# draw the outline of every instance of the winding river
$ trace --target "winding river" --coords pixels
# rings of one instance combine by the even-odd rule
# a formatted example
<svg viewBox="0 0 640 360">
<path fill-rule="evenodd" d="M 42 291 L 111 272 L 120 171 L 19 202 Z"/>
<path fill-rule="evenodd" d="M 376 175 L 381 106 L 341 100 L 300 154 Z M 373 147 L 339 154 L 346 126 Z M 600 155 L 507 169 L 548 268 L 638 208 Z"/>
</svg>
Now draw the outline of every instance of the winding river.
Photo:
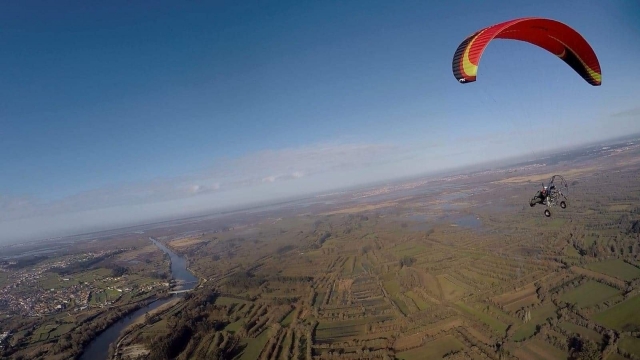
<svg viewBox="0 0 640 360">
<path fill-rule="evenodd" d="M 81 355 L 80 360 L 106 360 L 109 348 L 109 346 L 117 340 L 121 332 L 129 325 L 139 317 L 144 315 L 147 312 L 153 310 L 166 303 L 172 300 L 173 296 L 171 297 L 157 300 L 142 308 L 124 317 L 109 327 L 90 342 Z M 180 257 L 161 243 L 152 238 L 149 238 L 157 247 L 170 256 L 172 277 L 177 282 L 184 284 L 175 290 L 192 290 L 197 284 L 198 280 L 187 268 L 187 263 L 186 259 Z M 177 293 L 175 296 L 181 296 Z"/>
</svg>

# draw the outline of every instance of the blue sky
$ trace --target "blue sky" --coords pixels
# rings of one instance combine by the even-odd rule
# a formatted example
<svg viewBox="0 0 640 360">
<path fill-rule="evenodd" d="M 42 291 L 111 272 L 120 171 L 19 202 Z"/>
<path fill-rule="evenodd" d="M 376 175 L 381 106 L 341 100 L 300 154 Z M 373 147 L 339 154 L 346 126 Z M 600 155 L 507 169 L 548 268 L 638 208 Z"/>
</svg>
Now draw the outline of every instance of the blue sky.
<svg viewBox="0 0 640 360">
<path fill-rule="evenodd" d="M 185 2 L 167 1 L 119 2 L 23 1 L 6 4 L 0 14 L 2 48 L 0 86 L 0 241 L 52 236 L 188 214 L 213 208 L 250 203 L 401 176 L 424 173 L 520 154 L 531 156 L 545 150 L 640 131 L 636 61 L 640 58 L 640 5 L 633 1 L 370 1 Z M 594 47 L 603 69 L 603 86 L 592 88 L 559 59 L 531 45 L 512 41 L 493 41 L 482 58 L 476 84 L 459 85 L 451 73 L 452 54 L 464 37 L 484 26 L 520 16 L 543 16 L 563 21 L 578 30 Z M 543 143 L 534 137 L 541 127 L 551 125 L 563 128 L 565 132 Z"/>
</svg>

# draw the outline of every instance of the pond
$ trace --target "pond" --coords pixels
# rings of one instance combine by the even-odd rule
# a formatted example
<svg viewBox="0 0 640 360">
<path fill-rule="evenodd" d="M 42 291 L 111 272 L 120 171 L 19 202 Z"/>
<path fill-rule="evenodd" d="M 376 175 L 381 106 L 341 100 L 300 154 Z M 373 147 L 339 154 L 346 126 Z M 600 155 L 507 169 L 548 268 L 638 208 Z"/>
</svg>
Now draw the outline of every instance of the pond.
<svg viewBox="0 0 640 360">
<path fill-rule="evenodd" d="M 463 215 L 465 216 L 458 217 L 454 222 L 456 225 L 469 228 L 476 229 L 480 228 L 482 225 L 482 221 L 475 215 Z"/>
</svg>

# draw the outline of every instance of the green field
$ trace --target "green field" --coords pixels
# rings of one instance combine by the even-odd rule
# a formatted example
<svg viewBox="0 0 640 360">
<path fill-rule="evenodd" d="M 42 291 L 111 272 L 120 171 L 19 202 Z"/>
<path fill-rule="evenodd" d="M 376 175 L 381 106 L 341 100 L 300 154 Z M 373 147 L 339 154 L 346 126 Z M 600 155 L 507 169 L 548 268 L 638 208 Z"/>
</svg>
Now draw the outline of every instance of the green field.
<svg viewBox="0 0 640 360">
<path fill-rule="evenodd" d="M 572 246 L 567 246 L 565 252 L 567 256 L 578 257 L 580 256 L 580 254 L 576 248 Z"/>
<path fill-rule="evenodd" d="M 437 275 L 436 277 L 441 285 L 443 293 L 445 299 L 454 300 L 458 299 L 464 295 L 465 290 L 451 280 L 445 275 Z"/>
<path fill-rule="evenodd" d="M 577 303 L 578 306 L 587 307 L 595 305 L 615 296 L 621 294 L 618 290 L 607 285 L 594 281 L 589 281 L 584 284 L 563 294 L 560 298 L 562 300 L 569 303 Z"/>
<path fill-rule="evenodd" d="M 355 257 L 355 263 L 352 275 L 355 276 L 356 276 L 363 273 L 362 264 L 362 260 L 360 256 L 356 256 L 358 257 Z"/>
<path fill-rule="evenodd" d="M 640 295 L 637 295 L 632 298 L 626 300 L 608 309 L 593 316 L 593 320 L 607 327 L 623 331 L 636 331 L 640 330 L 640 310 Z"/>
<path fill-rule="evenodd" d="M 156 281 L 158 281 L 156 279 L 145 277 L 139 276 L 135 278 L 134 283 L 140 286 L 145 286 L 151 284 Z M 130 281 L 133 276 L 129 276 Z"/>
<path fill-rule="evenodd" d="M 609 206 L 609 211 L 623 211 L 627 210 L 632 207 L 632 205 L 626 204 L 615 204 L 617 205 L 613 205 Z"/>
<path fill-rule="evenodd" d="M 355 258 L 355 256 L 350 256 L 344 263 L 342 271 L 343 276 L 346 275 L 350 275 L 354 266 Z"/>
<path fill-rule="evenodd" d="M 318 291 L 314 299 L 313 306 L 320 306 L 323 302 L 325 294 L 325 292 Z"/>
<path fill-rule="evenodd" d="M 630 353 L 635 354 L 640 354 L 640 339 L 632 337 L 625 337 L 620 340 L 618 345 L 620 348 L 625 350 Z"/>
<path fill-rule="evenodd" d="M 548 360 L 551 359 L 563 360 L 568 358 L 566 353 L 543 341 L 535 339 L 524 342 L 523 347 L 515 351 L 515 355 L 522 359 Z M 520 354 L 525 355 L 521 357 Z"/>
<path fill-rule="evenodd" d="M 151 334 L 165 334 L 168 332 L 167 325 L 167 321 L 164 319 L 161 320 L 156 322 L 151 325 L 144 328 L 143 328 L 142 333 L 145 337 Z"/>
<path fill-rule="evenodd" d="M 95 304 L 102 304 L 108 301 L 112 302 L 116 300 L 120 297 L 122 293 L 116 290 L 109 289 L 102 291 L 96 291 L 91 293 L 90 303 Z"/>
<path fill-rule="evenodd" d="M 35 341 L 41 340 L 45 340 L 49 337 L 49 333 L 54 329 L 56 328 L 56 325 L 48 324 L 41 326 L 34 331 L 32 336 Z"/>
<path fill-rule="evenodd" d="M 390 281 L 385 281 L 384 280 L 383 285 L 389 296 L 396 294 L 401 292 L 401 288 L 399 284 L 396 280 L 388 280 Z"/>
<path fill-rule="evenodd" d="M 520 326 L 516 331 L 513 336 L 513 341 L 521 341 L 531 336 L 535 333 L 536 326 L 545 322 L 547 318 L 555 315 L 556 307 L 552 304 L 545 304 L 533 310 L 531 314 L 531 320 L 528 322 Z"/>
<path fill-rule="evenodd" d="M 587 269 L 591 270 L 615 277 L 623 280 L 628 281 L 632 280 L 640 276 L 640 270 L 636 267 L 626 263 L 624 261 L 617 259 L 613 260 L 610 260 L 588 264 L 586 267 Z"/>
<path fill-rule="evenodd" d="M 381 316 L 377 317 L 374 317 L 342 321 L 324 322 L 320 322 L 316 331 L 316 337 L 319 339 L 329 339 L 350 336 L 357 336 L 365 331 L 364 325 L 368 323 L 373 323 L 388 320 L 394 318 L 391 316 Z"/>
<path fill-rule="evenodd" d="M 575 324 L 568 322 L 561 322 L 560 327 L 573 333 L 578 333 L 583 337 L 598 343 L 602 341 L 602 335 L 595 331 Z"/>
<path fill-rule="evenodd" d="M 325 340 L 345 338 L 352 337 L 356 337 L 363 334 L 365 330 L 364 325 L 355 325 L 351 326 L 338 326 L 334 328 L 325 329 L 317 331 L 317 339 L 321 339 Z"/>
<path fill-rule="evenodd" d="M 446 354 L 453 351 L 464 350 L 464 345 L 452 336 L 446 336 L 430 342 L 421 347 L 396 354 L 397 359 L 406 360 L 431 359 L 437 359 L 441 358 Z"/>
<path fill-rule="evenodd" d="M 396 296 L 391 296 L 391 297 L 393 301 L 398 307 L 403 314 L 408 315 L 410 312 L 408 307 L 405 302 L 398 297 Z"/>
<path fill-rule="evenodd" d="M 400 244 L 402 245 L 395 246 L 392 251 L 396 257 L 401 258 L 404 256 L 408 256 L 413 257 L 426 251 L 426 247 L 422 245 L 406 244 Z"/>
<path fill-rule="evenodd" d="M 595 242 L 596 238 L 597 237 L 591 236 L 586 236 L 584 240 L 585 246 L 588 247 L 589 247 Z"/>
<path fill-rule="evenodd" d="M 406 303 L 396 296 L 392 296 L 393 301 L 398 307 L 403 314 L 408 315 L 412 312 L 408 310 L 410 309 L 409 308 Z"/>
<path fill-rule="evenodd" d="M 565 224 L 565 220 L 557 218 L 555 218 L 549 222 L 547 226 L 553 228 L 558 228 Z"/>
<path fill-rule="evenodd" d="M 411 291 L 409 291 L 405 293 L 406 296 L 413 300 L 416 305 L 419 309 L 421 311 L 427 309 L 429 306 L 429 304 L 416 294 Z"/>
<path fill-rule="evenodd" d="M 8 274 L 4 272 L 0 272 L 0 288 L 4 287 L 8 282 Z"/>
<path fill-rule="evenodd" d="M 502 319 L 504 322 L 509 323 L 519 323 L 522 321 L 521 320 L 504 312 L 504 311 L 490 304 L 488 305 L 485 303 L 481 303 L 483 307 L 484 306 L 489 306 L 490 311 L 494 313 L 494 315 L 497 314 L 498 319 Z"/>
<path fill-rule="evenodd" d="M 616 352 L 612 352 L 605 360 L 627 360 L 626 358 L 620 355 Z"/>
<path fill-rule="evenodd" d="M 507 325 L 498 320 L 492 316 L 484 313 L 461 302 L 457 302 L 456 304 L 459 308 L 468 313 L 476 317 L 491 327 L 494 331 L 503 336 L 507 328 Z"/>
<path fill-rule="evenodd" d="M 67 333 L 72 330 L 76 325 L 72 323 L 68 323 L 59 325 L 51 323 L 49 323 L 41 326 L 34 331 L 30 341 L 35 342 L 44 341 L 53 338 L 61 336 Z"/>
<path fill-rule="evenodd" d="M 281 325 L 283 326 L 287 326 L 292 323 L 294 317 L 297 311 L 296 309 L 292 309 L 284 319 L 282 320 Z"/>
<path fill-rule="evenodd" d="M 245 304 L 249 302 L 247 301 L 233 298 L 225 297 L 220 297 L 216 298 L 215 303 L 217 305 L 224 305 L 229 306 L 235 304 Z"/>
<path fill-rule="evenodd" d="M 59 336 L 64 334 L 68 332 L 74 328 L 74 324 L 68 324 L 58 325 L 54 323 L 47 323 L 35 329 L 30 339 L 32 343 L 48 340 Z"/>
<path fill-rule="evenodd" d="M 60 280 L 57 274 L 55 274 L 46 272 L 42 274 L 42 278 L 38 279 L 38 282 L 41 287 L 45 289 L 55 289 L 60 287 Z"/>
<path fill-rule="evenodd" d="M 482 258 L 486 256 L 485 254 L 473 251 L 462 251 L 458 254 L 463 257 L 468 257 L 474 260 L 476 260 Z"/>
<path fill-rule="evenodd" d="M 288 335 L 285 335 L 285 337 L 282 343 L 281 357 L 282 359 L 282 354 L 285 354 L 286 352 L 287 351 L 283 349 L 289 349 L 293 340 L 293 333 L 291 330 Z"/>
<path fill-rule="evenodd" d="M 240 329 L 243 323 L 244 319 L 243 319 L 238 320 L 238 321 L 230 323 L 226 326 L 225 326 L 224 330 L 235 333 L 237 331 Z"/>
<path fill-rule="evenodd" d="M 265 345 L 268 341 L 270 337 L 270 333 L 268 330 L 264 330 L 259 336 L 255 338 L 244 339 L 240 342 L 247 345 L 242 354 L 239 360 L 251 360 L 258 359 L 260 353 Z"/>
<path fill-rule="evenodd" d="M 78 281 L 81 282 L 93 283 L 94 281 L 111 276 L 111 270 L 103 268 L 92 270 L 76 274 L 74 274 L 73 278 Z M 128 277 L 130 281 L 133 275 Z"/>
<path fill-rule="evenodd" d="M 52 336 L 56 336 L 57 337 L 63 335 L 67 333 L 75 328 L 75 324 L 69 323 L 65 324 L 63 324 L 59 326 L 53 331 L 49 334 Z"/>
</svg>

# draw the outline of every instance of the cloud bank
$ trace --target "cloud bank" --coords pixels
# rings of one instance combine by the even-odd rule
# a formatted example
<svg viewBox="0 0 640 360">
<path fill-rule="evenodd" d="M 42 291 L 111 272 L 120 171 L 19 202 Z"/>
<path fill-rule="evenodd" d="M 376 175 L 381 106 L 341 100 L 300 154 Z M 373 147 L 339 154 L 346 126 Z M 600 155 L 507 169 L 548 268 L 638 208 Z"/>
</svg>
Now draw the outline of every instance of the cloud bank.
<svg viewBox="0 0 640 360">
<path fill-rule="evenodd" d="M 452 169 L 458 167 L 531 153 L 531 149 L 512 130 L 507 132 L 464 135 L 453 132 L 425 138 L 422 143 L 403 144 L 383 143 L 350 143 L 328 142 L 297 147 L 260 151 L 233 158 L 212 158 L 210 167 L 178 176 L 165 176 L 146 182 L 114 185 L 83 192 L 52 201 L 26 196 L 21 197 L 0 195 L 0 243 L 60 236 L 188 216 L 212 210 L 242 206 L 323 191 L 329 191 L 371 182 Z M 601 121 L 602 126 L 587 127 L 593 137 L 607 133 L 615 135 L 613 131 L 628 131 L 629 127 L 607 127 L 615 117 L 627 123 L 636 116 L 638 109 L 608 115 L 608 121 Z M 577 144 L 577 139 L 566 139 L 567 143 Z M 583 141 L 590 137 L 585 135 Z"/>
<path fill-rule="evenodd" d="M 314 191 L 328 190 L 383 178 L 391 178 L 404 174 L 390 168 L 386 170 L 382 169 L 428 154 L 432 146 L 415 147 L 370 143 L 332 143 L 328 142 L 293 148 L 260 151 L 235 158 L 212 159 L 212 166 L 197 172 L 179 176 L 159 178 L 149 182 L 125 184 L 86 191 L 53 201 L 45 201 L 36 198 L 0 196 L 0 241 L 22 240 L 35 237 L 54 237 L 83 231 L 96 230 L 172 217 L 187 216 L 193 213 L 305 194 Z M 419 167 L 413 167 L 413 171 L 424 171 Z"/>
</svg>

